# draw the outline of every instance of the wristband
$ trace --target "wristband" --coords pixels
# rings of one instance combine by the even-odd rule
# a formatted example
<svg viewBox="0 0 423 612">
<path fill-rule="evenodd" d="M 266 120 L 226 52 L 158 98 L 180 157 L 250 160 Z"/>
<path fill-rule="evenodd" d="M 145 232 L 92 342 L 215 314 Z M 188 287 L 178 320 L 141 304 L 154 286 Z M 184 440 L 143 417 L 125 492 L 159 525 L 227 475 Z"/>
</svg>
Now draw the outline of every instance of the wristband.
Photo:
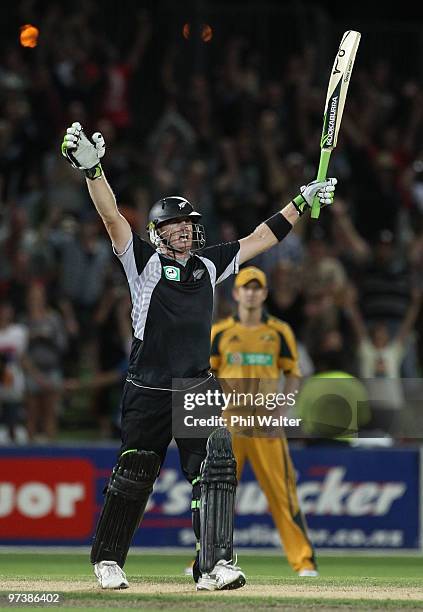
<svg viewBox="0 0 423 612">
<path fill-rule="evenodd" d="M 84 170 L 84 174 L 88 179 L 93 180 L 101 177 L 102 175 L 102 168 L 100 163 L 97 164 L 97 165 L 90 169 L 88 169 Z"/>
<path fill-rule="evenodd" d="M 292 200 L 293 207 L 294 206 L 295 207 L 297 211 L 299 216 L 303 215 L 307 208 L 310 208 L 303 196 L 301 194 L 297 196 Z"/>
<path fill-rule="evenodd" d="M 279 212 L 274 215 L 268 219 L 264 221 L 264 222 L 269 228 L 278 240 L 279 241 L 283 240 L 293 227 L 293 225 Z"/>
</svg>

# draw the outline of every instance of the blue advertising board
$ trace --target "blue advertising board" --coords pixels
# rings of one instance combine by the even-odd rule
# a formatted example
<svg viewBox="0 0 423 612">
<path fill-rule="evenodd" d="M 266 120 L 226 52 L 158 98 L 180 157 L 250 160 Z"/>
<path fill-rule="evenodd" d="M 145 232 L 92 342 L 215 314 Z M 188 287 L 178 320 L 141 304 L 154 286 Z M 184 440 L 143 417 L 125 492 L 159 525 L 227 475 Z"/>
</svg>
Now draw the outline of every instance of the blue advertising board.
<svg viewBox="0 0 423 612">
<path fill-rule="evenodd" d="M 316 447 L 304 449 L 293 449 L 291 453 L 298 477 L 297 487 L 301 506 L 306 516 L 311 538 L 316 548 L 365 549 L 418 549 L 420 545 L 420 451 L 416 449 L 394 449 L 360 450 L 345 448 Z M 90 543 L 103 498 L 102 492 L 116 459 L 117 448 L 68 447 L 24 448 L 1 448 L 0 455 L 0 544 L 51 545 L 82 545 Z M 171 446 L 148 505 L 142 527 L 135 536 L 134 545 L 153 547 L 191 547 L 194 543 L 190 513 L 191 487 L 181 474 L 177 449 Z M 268 512 L 266 500 L 255 479 L 251 468 L 247 464 L 238 488 L 236 505 L 235 540 L 238 547 L 280 547 L 279 535 Z"/>
</svg>

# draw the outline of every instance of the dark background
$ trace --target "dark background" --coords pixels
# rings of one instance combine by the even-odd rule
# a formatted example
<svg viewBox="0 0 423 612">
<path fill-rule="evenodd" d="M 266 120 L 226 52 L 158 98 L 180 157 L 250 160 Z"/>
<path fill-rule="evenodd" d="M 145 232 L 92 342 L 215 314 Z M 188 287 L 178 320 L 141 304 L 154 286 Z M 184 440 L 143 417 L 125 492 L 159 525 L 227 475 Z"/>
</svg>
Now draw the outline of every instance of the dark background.
<svg viewBox="0 0 423 612">
<path fill-rule="evenodd" d="M 333 367 L 363 376 L 356 316 L 360 316 L 371 335 L 377 323 L 386 329 L 385 349 L 408 320 L 405 359 L 397 357 L 396 374 L 417 379 L 421 375 L 420 302 L 423 255 L 423 10 L 415 8 L 328 2 L 94 2 L 90 0 L 77 2 L 16 1 L 3 3 L 0 33 L 0 349 L 4 389 L 8 368 L 24 356 L 35 366 L 35 385 L 4 401 L 2 419 L 11 432 L 39 402 L 36 429 L 40 435 L 50 417 L 59 422 L 62 432 L 84 428 L 92 435 L 112 435 L 131 334 L 129 298 L 122 272 L 111 252 L 110 244 L 88 197 L 83 178 L 60 157 L 60 144 L 67 126 L 79 120 L 88 134 L 101 129 L 108 144 L 103 166 L 123 213 L 143 237 L 150 207 L 160 196 L 181 193 L 202 212 L 209 244 L 241 238 L 294 197 L 301 186 L 314 178 L 318 163 L 321 126 L 328 77 L 343 31 L 357 28 L 362 34 L 337 148 L 332 157 L 329 174 L 338 177 L 336 204 L 331 211 L 323 211 L 319 222 L 301 221 L 287 241 L 255 262 L 267 272 L 270 287 L 268 310 L 292 325 L 309 364 L 307 373 Z M 233 308 L 230 280 L 217 293 L 215 318 L 229 315 Z M 40 29 L 37 47 L 28 49 L 19 45 L 19 28 L 29 22 Z M 22 347 L 2 345 L 2 340 L 16 324 L 27 340 Z M 54 368 L 37 363 L 40 342 L 48 345 Z M 205 23 L 212 28 L 212 39 L 205 42 L 201 36 Z M 387 376 L 383 360 L 370 375 Z M 36 322 L 41 316 L 47 326 L 41 339 Z M 55 419 L 42 408 L 47 400 L 54 408 Z M 190 24 L 190 37 L 183 37 L 183 24 Z M 59 343 L 56 325 L 65 333 Z M 48 437 L 58 435 L 54 425 Z"/>
</svg>

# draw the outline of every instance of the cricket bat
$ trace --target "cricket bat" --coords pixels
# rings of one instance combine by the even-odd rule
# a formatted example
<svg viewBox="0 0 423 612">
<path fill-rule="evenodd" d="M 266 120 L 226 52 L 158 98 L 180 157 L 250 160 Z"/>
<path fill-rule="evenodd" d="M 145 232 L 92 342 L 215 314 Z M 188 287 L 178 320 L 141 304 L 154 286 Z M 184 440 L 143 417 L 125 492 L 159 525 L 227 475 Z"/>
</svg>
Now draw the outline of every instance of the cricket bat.
<svg viewBox="0 0 423 612">
<path fill-rule="evenodd" d="M 356 54 L 360 40 L 361 34 L 356 31 L 348 30 L 343 35 L 333 66 L 330 77 L 325 105 L 324 117 L 321 141 L 320 145 L 321 151 L 319 166 L 317 176 L 317 180 L 321 181 L 326 179 L 329 162 L 332 151 L 336 146 L 348 88 Z M 319 217 L 320 211 L 320 204 L 317 195 L 312 203 L 311 217 L 315 219 Z M 299 204 L 301 201 L 301 196 L 297 196 L 299 199 Z"/>
</svg>

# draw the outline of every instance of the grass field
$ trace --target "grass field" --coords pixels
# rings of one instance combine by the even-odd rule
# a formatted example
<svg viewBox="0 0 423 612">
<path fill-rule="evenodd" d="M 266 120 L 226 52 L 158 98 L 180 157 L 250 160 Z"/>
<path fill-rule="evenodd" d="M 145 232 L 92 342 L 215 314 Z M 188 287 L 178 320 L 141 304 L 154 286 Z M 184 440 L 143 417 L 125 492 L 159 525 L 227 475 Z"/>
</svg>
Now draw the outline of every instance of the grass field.
<svg viewBox="0 0 423 612">
<path fill-rule="evenodd" d="M 248 584 L 241 590 L 210 593 L 196 593 L 191 579 L 183 575 L 183 570 L 189 559 L 186 555 L 135 554 L 130 557 L 125 567 L 131 589 L 120 591 L 100 591 L 85 554 L 23 553 L 1 552 L 0 557 L 0 610 L 10 610 L 7 595 L 11 593 L 29 592 L 34 593 L 60 593 L 60 605 L 41 606 L 63 610 L 78 608 L 84 610 L 118 608 L 122 610 L 132 609 L 181 611 L 186 610 L 243 611 L 253 607 L 257 610 L 280 609 L 285 610 L 374 610 L 423 609 L 423 580 L 422 575 L 423 559 L 416 557 L 319 557 L 320 578 L 297 578 L 281 556 L 242 556 L 239 562 L 247 576 Z M 30 609 L 36 605 L 29 604 L 13 606 L 14 609 Z"/>
</svg>

